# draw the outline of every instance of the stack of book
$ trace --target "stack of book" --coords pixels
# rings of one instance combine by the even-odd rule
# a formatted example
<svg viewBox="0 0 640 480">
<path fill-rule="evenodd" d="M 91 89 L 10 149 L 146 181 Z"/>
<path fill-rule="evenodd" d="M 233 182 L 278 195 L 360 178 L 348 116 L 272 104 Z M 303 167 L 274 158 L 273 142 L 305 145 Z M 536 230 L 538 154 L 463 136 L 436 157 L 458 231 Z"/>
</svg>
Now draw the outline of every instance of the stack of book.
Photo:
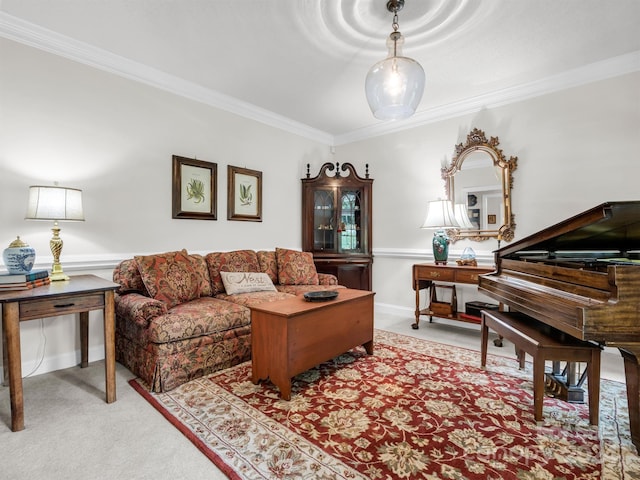
<svg viewBox="0 0 640 480">
<path fill-rule="evenodd" d="M 0 274 L 0 292 L 14 290 L 25 290 L 41 286 L 48 285 L 50 282 L 50 278 L 47 270 L 35 270 L 28 273 L 22 274 Z"/>
</svg>

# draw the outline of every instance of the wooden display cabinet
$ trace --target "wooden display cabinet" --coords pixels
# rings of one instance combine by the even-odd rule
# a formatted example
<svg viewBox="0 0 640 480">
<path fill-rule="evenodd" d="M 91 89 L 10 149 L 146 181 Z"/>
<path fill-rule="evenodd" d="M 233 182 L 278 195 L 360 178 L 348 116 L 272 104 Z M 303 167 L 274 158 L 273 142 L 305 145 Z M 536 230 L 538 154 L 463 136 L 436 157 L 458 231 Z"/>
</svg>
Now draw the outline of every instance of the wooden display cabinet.
<svg viewBox="0 0 640 480">
<path fill-rule="evenodd" d="M 351 163 L 328 163 L 322 165 L 317 176 L 311 178 L 308 163 L 306 177 L 302 179 L 302 240 L 303 250 L 313 253 L 317 272 L 334 274 L 340 284 L 353 289 L 372 290 L 372 187 L 373 179 L 369 179 L 368 164 L 364 178 L 359 176 Z"/>
</svg>

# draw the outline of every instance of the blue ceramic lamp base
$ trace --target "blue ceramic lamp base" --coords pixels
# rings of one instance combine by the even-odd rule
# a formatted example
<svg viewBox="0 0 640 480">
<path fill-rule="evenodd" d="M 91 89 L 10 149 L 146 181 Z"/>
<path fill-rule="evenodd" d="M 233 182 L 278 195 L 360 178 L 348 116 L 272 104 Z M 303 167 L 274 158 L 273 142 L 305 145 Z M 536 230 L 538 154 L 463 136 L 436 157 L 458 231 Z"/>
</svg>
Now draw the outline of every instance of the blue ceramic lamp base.
<svg viewBox="0 0 640 480">
<path fill-rule="evenodd" d="M 445 265 L 447 264 L 448 256 L 448 249 L 450 240 L 444 230 L 440 229 L 435 232 L 434 235 L 432 245 L 433 243 L 433 254 L 436 265 L 440 264 Z"/>
</svg>

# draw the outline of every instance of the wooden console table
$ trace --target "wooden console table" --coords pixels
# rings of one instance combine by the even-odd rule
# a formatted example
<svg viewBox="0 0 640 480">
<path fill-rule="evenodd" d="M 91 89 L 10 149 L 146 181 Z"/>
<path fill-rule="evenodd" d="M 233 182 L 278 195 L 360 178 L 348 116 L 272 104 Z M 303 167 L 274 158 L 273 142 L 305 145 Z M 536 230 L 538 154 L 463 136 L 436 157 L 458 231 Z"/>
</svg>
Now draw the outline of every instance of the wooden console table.
<svg viewBox="0 0 640 480">
<path fill-rule="evenodd" d="M 19 322 L 68 314 L 79 313 L 81 345 L 81 368 L 88 366 L 88 328 L 89 310 L 103 310 L 104 315 L 106 402 L 112 404 L 116 399 L 115 364 L 115 327 L 114 292 L 120 285 L 93 275 L 72 276 L 69 281 L 56 281 L 48 285 L 27 290 L 0 292 L 0 303 L 2 307 L 3 335 L 3 365 L 4 381 L 9 383 L 11 410 L 11 428 L 14 432 L 24 430 L 24 415 Z"/>
<path fill-rule="evenodd" d="M 428 308 L 420 310 L 420 289 L 432 288 L 435 284 L 440 282 L 454 284 L 478 284 L 479 275 L 490 273 L 494 271 L 493 266 L 474 266 L 440 265 L 423 263 L 423 264 L 413 264 L 413 288 L 415 291 L 415 323 L 411 325 L 413 329 L 418 329 L 420 315 L 438 316 Z M 469 322 L 472 321 L 455 313 L 452 316 L 442 317 L 456 320 Z"/>
</svg>

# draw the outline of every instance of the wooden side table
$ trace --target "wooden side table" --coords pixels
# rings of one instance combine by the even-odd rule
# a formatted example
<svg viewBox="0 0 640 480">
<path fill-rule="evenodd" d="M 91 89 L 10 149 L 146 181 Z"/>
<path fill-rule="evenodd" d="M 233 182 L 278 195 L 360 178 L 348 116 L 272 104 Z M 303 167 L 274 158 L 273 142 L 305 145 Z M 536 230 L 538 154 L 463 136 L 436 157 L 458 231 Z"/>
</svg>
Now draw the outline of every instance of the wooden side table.
<svg viewBox="0 0 640 480">
<path fill-rule="evenodd" d="M 426 315 L 433 316 L 434 314 L 429 308 L 420 310 L 420 290 L 433 287 L 436 282 L 442 282 L 456 284 L 478 284 L 479 275 L 490 273 L 496 270 L 491 266 L 458 266 L 457 264 L 447 265 L 440 265 L 424 263 L 422 264 L 413 264 L 413 288 L 415 291 L 415 323 L 411 325 L 413 329 L 418 329 L 420 315 Z M 447 318 L 462 321 L 471 321 L 456 314 L 445 317 Z"/>
<path fill-rule="evenodd" d="M 2 307 L 3 335 L 3 363 L 4 379 L 9 382 L 11 410 L 11 428 L 14 432 L 24 430 L 24 414 L 19 322 L 75 313 L 79 313 L 81 345 L 81 368 L 88 366 L 88 328 L 89 310 L 103 310 L 104 315 L 106 403 L 113 403 L 116 399 L 115 364 L 115 323 L 114 292 L 120 285 L 93 275 L 72 276 L 69 281 L 56 281 L 48 285 L 27 290 L 0 292 L 0 303 Z"/>
</svg>

